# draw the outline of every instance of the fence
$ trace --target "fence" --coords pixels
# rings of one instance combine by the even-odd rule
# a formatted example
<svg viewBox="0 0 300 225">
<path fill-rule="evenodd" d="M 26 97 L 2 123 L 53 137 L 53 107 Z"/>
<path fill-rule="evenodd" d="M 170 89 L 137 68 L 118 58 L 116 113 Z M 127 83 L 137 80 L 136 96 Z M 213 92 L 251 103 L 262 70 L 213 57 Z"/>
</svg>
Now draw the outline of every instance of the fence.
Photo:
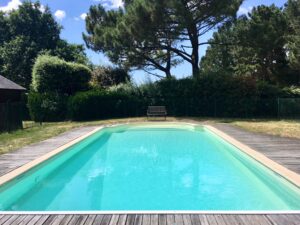
<svg viewBox="0 0 300 225">
<path fill-rule="evenodd" d="M 0 132 L 5 131 L 11 131 L 22 128 L 22 119 L 23 112 L 22 114 L 24 107 L 24 103 L 12 103 L 9 102 L 5 103 L 0 103 Z"/>
<path fill-rule="evenodd" d="M 166 105 L 169 116 L 190 116 L 211 117 L 254 118 L 259 118 L 300 119 L 300 98 L 226 98 L 222 99 L 212 98 L 182 98 L 179 97 L 175 98 L 154 98 L 148 99 L 148 105 Z"/>
</svg>

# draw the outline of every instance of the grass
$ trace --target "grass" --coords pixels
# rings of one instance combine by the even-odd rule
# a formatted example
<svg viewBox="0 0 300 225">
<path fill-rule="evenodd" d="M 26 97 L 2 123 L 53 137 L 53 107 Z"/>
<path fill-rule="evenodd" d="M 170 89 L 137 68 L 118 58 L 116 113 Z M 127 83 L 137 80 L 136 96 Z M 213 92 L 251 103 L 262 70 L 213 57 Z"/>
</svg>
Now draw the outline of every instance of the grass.
<svg viewBox="0 0 300 225">
<path fill-rule="evenodd" d="M 25 129 L 9 133 L 0 133 L 0 154 L 6 153 L 25 146 L 30 144 L 39 142 L 58 135 L 71 129 L 84 126 L 93 125 L 101 125 L 119 123 L 135 122 L 139 122 L 146 121 L 146 118 L 139 118 L 113 119 L 108 120 L 104 120 L 88 122 L 69 122 L 47 123 L 43 123 L 43 125 L 36 124 L 31 122 L 24 123 Z M 194 118 L 175 118 L 169 117 L 168 120 L 171 121 L 199 121 L 207 123 L 224 122 L 229 123 L 233 125 L 250 131 L 263 133 L 285 137 L 298 138 L 300 139 L 300 121 L 288 121 L 284 120 L 280 121 L 268 120 L 242 120 L 216 119 Z"/>
<path fill-rule="evenodd" d="M 239 127 L 250 131 L 255 132 L 273 135 L 284 137 L 295 138 L 300 139 L 300 120 L 281 120 L 277 121 L 267 120 L 251 120 L 249 121 L 232 121 L 231 123 L 234 125 Z"/>
<path fill-rule="evenodd" d="M 134 121 L 145 121 L 145 118 L 130 118 L 126 119 L 115 119 L 98 121 L 88 122 L 66 122 L 48 123 L 44 123 L 41 125 L 30 122 L 25 122 L 24 125 L 25 129 L 12 132 L 8 133 L 0 133 L 0 154 L 6 153 L 20 148 L 30 144 L 39 142 L 58 135 L 71 129 L 84 126 L 93 125 L 98 125 L 118 123 L 122 123 Z"/>
</svg>

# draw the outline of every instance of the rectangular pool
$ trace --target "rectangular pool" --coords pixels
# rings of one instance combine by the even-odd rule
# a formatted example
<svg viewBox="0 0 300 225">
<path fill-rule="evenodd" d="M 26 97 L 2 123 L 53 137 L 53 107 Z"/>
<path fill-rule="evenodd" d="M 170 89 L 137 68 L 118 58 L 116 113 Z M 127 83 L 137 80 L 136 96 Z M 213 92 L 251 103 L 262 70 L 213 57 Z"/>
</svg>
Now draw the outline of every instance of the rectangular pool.
<svg viewBox="0 0 300 225">
<path fill-rule="evenodd" d="M 99 211 L 116 210 L 120 211 L 141 210 L 230 210 L 300 210 L 300 189 L 222 139 L 204 127 L 185 124 L 167 124 L 122 125 L 103 129 L 99 131 L 78 143 L 0 187 L 0 211 Z"/>
</svg>

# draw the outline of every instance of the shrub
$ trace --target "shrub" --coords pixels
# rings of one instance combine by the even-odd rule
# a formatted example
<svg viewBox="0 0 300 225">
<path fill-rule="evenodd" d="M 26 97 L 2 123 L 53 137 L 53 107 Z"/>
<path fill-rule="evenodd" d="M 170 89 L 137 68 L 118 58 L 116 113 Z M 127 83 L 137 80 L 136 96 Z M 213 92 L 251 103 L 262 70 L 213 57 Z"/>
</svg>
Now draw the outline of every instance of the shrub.
<svg viewBox="0 0 300 225">
<path fill-rule="evenodd" d="M 60 95 L 56 93 L 39 93 L 31 92 L 28 96 L 28 106 L 31 118 L 33 120 L 36 122 L 47 122 L 62 121 L 66 119 L 67 115 L 67 107 L 68 97 L 65 95 Z"/>
<path fill-rule="evenodd" d="M 132 116 L 140 116 L 142 107 L 144 111 L 143 102 L 136 96 L 132 96 L 120 93 L 114 92 L 109 92 L 105 90 L 92 90 L 85 92 L 80 92 L 71 98 L 69 102 L 69 114 L 72 120 L 80 121 L 87 120 L 91 120 L 107 118 L 125 117 Z"/>
<path fill-rule="evenodd" d="M 37 59 L 33 68 L 32 85 L 33 91 L 40 93 L 57 92 L 55 93 L 71 95 L 79 91 L 85 91 L 88 87 L 88 83 L 91 77 L 91 72 L 89 68 L 81 64 L 67 62 L 63 60 L 56 57 L 45 55 L 40 55 Z"/>
<path fill-rule="evenodd" d="M 117 85 L 124 83 L 126 83 L 130 81 L 130 77 L 127 71 L 121 68 L 106 67 L 100 66 L 99 67 L 95 67 L 92 71 L 92 76 L 91 83 L 93 87 L 98 88 L 104 88 Z"/>
</svg>

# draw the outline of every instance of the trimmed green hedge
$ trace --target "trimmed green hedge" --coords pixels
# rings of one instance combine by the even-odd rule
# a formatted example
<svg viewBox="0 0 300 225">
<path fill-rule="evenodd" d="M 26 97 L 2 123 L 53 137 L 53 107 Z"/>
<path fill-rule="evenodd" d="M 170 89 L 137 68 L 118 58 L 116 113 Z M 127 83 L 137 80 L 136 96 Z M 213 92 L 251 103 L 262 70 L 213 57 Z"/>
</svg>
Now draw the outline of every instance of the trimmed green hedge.
<svg viewBox="0 0 300 225">
<path fill-rule="evenodd" d="M 138 116 L 143 115 L 142 112 L 144 108 L 143 103 L 137 96 L 132 96 L 126 95 L 119 93 L 114 93 L 101 90 L 94 90 L 86 92 L 81 92 L 70 98 L 69 104 L 68 106 L 70 118 L 73 120 L 81 121 L 84 120 L 91 120 L 107 118 L 125 117 L 134 116 Z"/>
<path fill-rule="evenodd" d="M 49 93 L 53 92 L 57 93 L 62 94 L 72 95 L 79 91 L 83 91 L 88 89 L 89 82 L 91 77 L 91 72 L 89 68 L 81 64 L 67 62 L 57 57 L 46 55 L 40 55 L 37 59 L 33 68 L 32 85 L 32 90 L 36 92 L 43 93 Z"/>
<path fill-rule="evenodd" d="M 60 95 L 55 93 L 46 93 L 42 94 L 33 92 L 31 92 L 28 97 L 28 106 L 30 115 L 32 120 L 36 122 L 49 122 L 62 121 L 66 119 L 68 110 L 67 107 L 68 100 L 68 96 L 64 95 Z"/>
<path fill-rule="evenodd" d="M 188 78 L 179 80 L 174 79 L 168 80 L 163 80 L 155 83 L 145 84 L 138 87 L 131 84 L 124 84 L 105 89 L 99 89 L 79 92 L 74 95 L 69 97 L 61 94 L 45 94 L 31 93 L 29 97 L 29 107 L 33 119 L 37 121 L 50 121 L 70 119 L 76 121 L 93 120 L 109 118 L 145 116 L 148 105 L 165 105 L 168 111 L 168 115 L 173 116 L 232 117 L 246 118 L 271 117 L 278 117 L 278 98 L 300 98 L 300 93 L 298 88 L 281 88 L 267 83 L 257 82 L 252 78 L 232 77 L 216 75 L 217 76 L 206 76 L 198 78 L 197 80 Z M 295 103 L 291 100 L 293 108 L 295 108 Z"/>
</svg>

